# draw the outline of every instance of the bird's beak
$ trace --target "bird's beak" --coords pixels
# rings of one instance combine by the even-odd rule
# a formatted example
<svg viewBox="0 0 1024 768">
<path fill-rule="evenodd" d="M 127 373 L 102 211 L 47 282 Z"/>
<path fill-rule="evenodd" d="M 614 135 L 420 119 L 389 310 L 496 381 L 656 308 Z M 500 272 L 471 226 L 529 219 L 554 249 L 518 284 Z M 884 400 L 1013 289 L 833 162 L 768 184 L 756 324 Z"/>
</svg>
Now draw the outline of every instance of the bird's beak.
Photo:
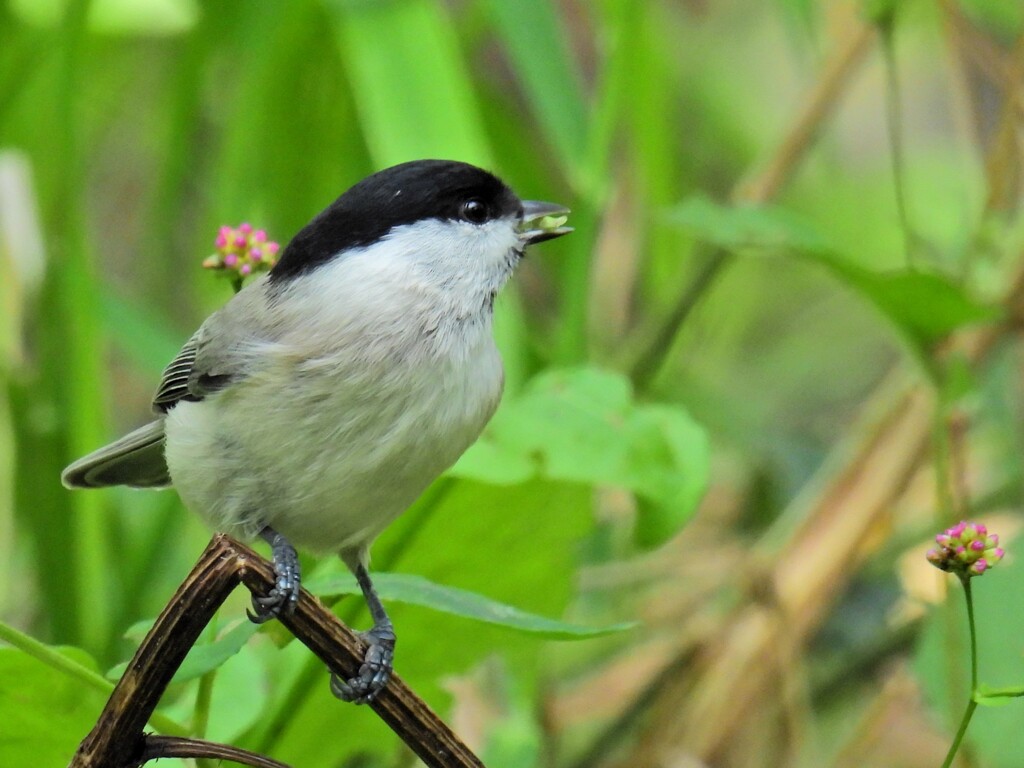
<svg viewBox="0 0 1024 768">
<path fill-rule="evenodd" d="M 555 238 L 573 231 L 572 227 L 564 226 L 570 211 L 566 207 L 553 203 L 537 201 L 523 201 L 523 215 L 518 228 L 520 239 L 526 244 L 534 244 Z"/>
</svg>

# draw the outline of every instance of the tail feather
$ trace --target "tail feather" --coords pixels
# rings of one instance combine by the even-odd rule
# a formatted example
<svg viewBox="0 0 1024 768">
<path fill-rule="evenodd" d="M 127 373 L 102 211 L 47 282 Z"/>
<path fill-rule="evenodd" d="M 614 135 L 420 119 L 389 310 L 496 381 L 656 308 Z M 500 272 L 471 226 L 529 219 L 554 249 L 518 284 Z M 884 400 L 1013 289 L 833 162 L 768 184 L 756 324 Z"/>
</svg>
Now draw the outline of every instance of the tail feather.
<svg viewBox="0 0 1024 768">
<path fill-rule="evenodd" d="M 95 488 L 116 485 L 123 485 L 139 488 L 158 488 L 170 486 L 171 482 L 164 455 L 164 424 L 162 419 L 146 424 L 112 443 L 97 450 L 74 462 L 63 471 L 61 478 L 64 485 L 69 488 Z"/>
</svg>

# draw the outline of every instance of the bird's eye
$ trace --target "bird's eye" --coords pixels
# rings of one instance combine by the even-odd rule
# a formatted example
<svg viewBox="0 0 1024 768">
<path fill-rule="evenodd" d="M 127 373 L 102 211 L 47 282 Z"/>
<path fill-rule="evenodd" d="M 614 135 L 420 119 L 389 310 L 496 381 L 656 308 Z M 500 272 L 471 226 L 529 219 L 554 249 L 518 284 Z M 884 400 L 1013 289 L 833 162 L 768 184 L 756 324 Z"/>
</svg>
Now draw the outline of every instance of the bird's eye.
<svg viewBox="0 0 1024 768">
<path fill-rule="evenodd" d="M 488 207 L 483 201 L 474 198 L 463 203 L 460 208 L 460 217 L 471 223 L 480 224 L 487 220 L 489 212 Z"/>
</svg>

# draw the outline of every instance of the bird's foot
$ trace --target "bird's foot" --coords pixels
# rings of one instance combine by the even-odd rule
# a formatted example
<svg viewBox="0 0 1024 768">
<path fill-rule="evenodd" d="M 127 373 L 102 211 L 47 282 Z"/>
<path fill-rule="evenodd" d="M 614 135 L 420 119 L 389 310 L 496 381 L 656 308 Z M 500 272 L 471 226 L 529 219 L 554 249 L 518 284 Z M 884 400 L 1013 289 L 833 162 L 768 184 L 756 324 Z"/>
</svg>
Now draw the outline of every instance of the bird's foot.
<svg viewBox="0 0 1024 768">
<path fill-rule="evenodd" d="M 362 639 L 368 644 L 362 664 L 357 675 L 345 681 L 332 672 L 330 688 L 334 696 L 344 701 L 359 704 L 370 703 L 384 688 L 390 679 L 392 672 L 396 637 L 391 624 L 380 624 L 365 633 L 359 633 Z"/>
<path fill-rule="evenodd" d="M 257 625 L 294 611 L 301 591 L 301 570 L 297 552 L 287 539 L 268 526 L 259 534 L 271 545 L 275 577 L 275 585 L 266 596 L 253 595 L 252 600 L 253 611 L 247 611 L 248 618 Z"/>
</svg>

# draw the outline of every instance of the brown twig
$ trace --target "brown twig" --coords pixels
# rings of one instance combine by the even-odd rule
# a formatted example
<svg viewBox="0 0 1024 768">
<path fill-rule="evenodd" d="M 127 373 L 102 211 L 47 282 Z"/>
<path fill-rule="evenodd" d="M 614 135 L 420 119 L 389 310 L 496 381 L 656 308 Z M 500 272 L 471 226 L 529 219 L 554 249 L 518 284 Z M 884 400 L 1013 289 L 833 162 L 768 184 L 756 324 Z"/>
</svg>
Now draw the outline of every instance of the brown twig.
<svg viewBox="0 0 1024 768">
<path fill-rule="evenodd" d="M 142 755 L 138 759 L 139 764 L 152 760 L 174 757 L 181 758 L 210 758 L 229 761 L 258 768 L 290 768 L 286 764 L 246 750 L 205 740 L 153 735 L 147 735 Z"/>
<path fill-rule="evenodd" d="M 143 641 L 112 694 L 92 731 L 81 743 L 68 768 L 127 768 L 161 756 L 170 756 L 168 749 L 189 750 L 189 755 L 230 759 L 256 766 L 282 766 L 252 753 L 206 742 L 146 736 L 143 731 L 167 685 L 211 618 L 235 587 L 242 584 L 255 594 L 266 594 L 276 582 L 272 565 L 252 550 L 227 536 L 216 535 Z M 482 763 L 458 738 L 396 675 L 370 706 L 428 767 L 436 768 L 482 768 Z M 283 617 L 281 622 L 334 672 L 346 678 L 356 674 L 362 662 L 366 645 L 312 595 L 304 590 L 293 614 Z"/>
</svg>

